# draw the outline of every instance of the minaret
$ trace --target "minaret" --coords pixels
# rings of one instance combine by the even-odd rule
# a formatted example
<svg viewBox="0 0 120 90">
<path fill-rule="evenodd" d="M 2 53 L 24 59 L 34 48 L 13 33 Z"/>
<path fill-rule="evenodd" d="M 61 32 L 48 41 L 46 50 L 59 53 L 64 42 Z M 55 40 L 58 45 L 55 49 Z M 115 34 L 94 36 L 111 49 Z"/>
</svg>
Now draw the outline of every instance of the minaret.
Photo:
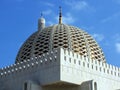
<svg viewBox="0 0 120 90">
<path fill-rule="evenodd" d="M 62 9 L 60 5 L 59 10 L 60 8 L 59 15 L 59 24 L 62 24 Z"/>
<path fill-rule="evenodd" d="M 38 19 L 38 31 L 43 29 L 44 27 L 45 29 L 45 18 L 44 20 L 43 16 L 41 12 L 41 18 Z"/>
</svg>

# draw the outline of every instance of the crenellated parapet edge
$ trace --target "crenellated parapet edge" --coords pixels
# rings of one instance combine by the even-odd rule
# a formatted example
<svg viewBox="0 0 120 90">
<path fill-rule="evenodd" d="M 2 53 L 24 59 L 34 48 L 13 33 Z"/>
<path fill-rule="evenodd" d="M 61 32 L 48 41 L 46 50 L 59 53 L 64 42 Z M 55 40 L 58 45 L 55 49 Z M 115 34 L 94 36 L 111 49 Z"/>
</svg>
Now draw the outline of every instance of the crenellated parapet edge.
<svg viewBox="0 0 120 90">
<path fill-rule="evenodd" d="M 23 60 L 23 62 L 16 63 L 9 66 L 4 67 L 0 69 L 0 78 L 6 78 L 8 76 L 14 75 L 18 73 L 25 72 L 23 71 L 28 70 L 34 68 L 40 68 L 46 65 L 46 64 L 49 65 L 50 64 L 58 61 L 58 56 L 60 55 L 58 55 L 60 51 L 60 49 L 56 49 L 52 51 L 51 51 L 41 55 L 41 56 L 36 57 L 32 57 L 32 58 L 27 60 Z"/>
<path fill-rule="evenodd" d="M 0 69 L 0 78 L 6 78 L 8 76 L 15 75 L 16 73 L 25 72 L 23 71 L 28 70 L 34 68 L 40 68 L 47 65 L 52 64 L 58 61 L 61 65 L 63 64 L 67 66 L 67 65 L 70 66 L 74 66 L 74 68 L 87 70 L 91 72 L 96 72 L 97 74 L 108 75 L 114 77 L 120 78 L 120 68 L 117 67 L 103 62 L 101 61 L 96 60 L 92 60 L 88 58 L 68 50 L 61 48 L 57 48 L 59 49 L 54 49 L 54 50 L 41 55 L 41 56 L 36 57 L 32 57 L 32 58 L 27 60 L 23 60 L 23 62 L 21 62 L 14 64 L 11 65 Z"/>
<path fill-rule="evenodd" d="M 72 52 L 72 51 L 61 49 L 61 53 L 62 53 L 61 57 L 62 61 L 63 59 L 62 64 L 66 66 L 66 67 L 75 68 L 78 70 L 80 70 L 80 69 L 85 71 L 85 70 L 91 73 L 92 72 L 97 75 L 98 74 L 103 76 L 107 75 L 105 76 L 110 76 L 112 78 L 120 78 L 120 68 L 113 65 L 111 65 L 105 62 L 102 62 L 102 60 L 92 60 L 87 57 L 85 57 L 81 55 L 80 55 L 77 53 Z"/>
</svg>

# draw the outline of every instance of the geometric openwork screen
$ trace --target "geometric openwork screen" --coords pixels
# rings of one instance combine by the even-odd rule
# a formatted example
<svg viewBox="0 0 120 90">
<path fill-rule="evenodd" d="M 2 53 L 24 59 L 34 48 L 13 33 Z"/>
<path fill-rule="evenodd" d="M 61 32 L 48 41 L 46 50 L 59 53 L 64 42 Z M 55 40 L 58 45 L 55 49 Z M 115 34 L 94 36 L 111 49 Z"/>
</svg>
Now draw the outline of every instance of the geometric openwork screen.
<svg viewBox="0 0 120 90">
<path fill-rule="evenodd" d="M 20 49 L 16 58 L 16 62 L 20 62 L 26 60 L 26 59 L 30 59 L 32 57 L 36 57 L 48 52 L 54 49 L 62 47 L 62 48 L 67 49 L 74 52 L 89 58 L 93 60 L 97 60 L 99 61 L 106 62 L 104 55 L 101 49 L 95 40 L 89 34 L 82 30 L 76 27 L 63 24 L 57 24 L 52 26 L 46 27 L 42 30 L 37 31 L 30 36 L 25 42 Z"/>
</svg>

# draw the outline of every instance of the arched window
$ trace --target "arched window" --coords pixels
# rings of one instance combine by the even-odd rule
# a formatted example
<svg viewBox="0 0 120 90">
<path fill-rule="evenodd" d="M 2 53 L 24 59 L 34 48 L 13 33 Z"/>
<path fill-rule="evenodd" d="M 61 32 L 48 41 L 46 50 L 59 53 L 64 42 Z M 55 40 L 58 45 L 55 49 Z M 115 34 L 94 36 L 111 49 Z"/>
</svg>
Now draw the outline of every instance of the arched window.
<svg viewBox="0 0 120 90">
<path fill-rule="evenodd" d="M 24 90 L 27 90 L 28 84 L 27 86 L 27 82 L 25 82 L 24 85 Z"/>
<path fill-rule="evenodd" d="M 94 90 L 97 90 L 97 84 L 98 83 L 94 82 Z"/>
</svg>

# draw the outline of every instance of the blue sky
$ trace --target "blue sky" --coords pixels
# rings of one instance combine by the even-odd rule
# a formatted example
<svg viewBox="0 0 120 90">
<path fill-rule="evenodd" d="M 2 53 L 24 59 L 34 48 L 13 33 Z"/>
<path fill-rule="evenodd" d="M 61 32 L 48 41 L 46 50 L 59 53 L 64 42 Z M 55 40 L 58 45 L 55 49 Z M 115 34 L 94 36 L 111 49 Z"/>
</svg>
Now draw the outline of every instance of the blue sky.
<svg viewBox="0 0 120 90">
<path fill-rule="evenodd" d="M 120 67 L 120 0 L 0 0 L 0 68 L 14 63 L 18 51 L 20 47 L 24 42 L 31 34 L 37 30 L 37 22 L 40 15 L 42 11 L 46 20 L 46 26 L 47 26 L 58 23 L 58 14 L 59 8 L 57 8 L 61 5 L 62 6 L 63 16 L 63 23 L 76 26 L 83 29 L 94 37 L 101 47 L 106 57 L 107 62 L 110 64 Z"/>
</svg>

